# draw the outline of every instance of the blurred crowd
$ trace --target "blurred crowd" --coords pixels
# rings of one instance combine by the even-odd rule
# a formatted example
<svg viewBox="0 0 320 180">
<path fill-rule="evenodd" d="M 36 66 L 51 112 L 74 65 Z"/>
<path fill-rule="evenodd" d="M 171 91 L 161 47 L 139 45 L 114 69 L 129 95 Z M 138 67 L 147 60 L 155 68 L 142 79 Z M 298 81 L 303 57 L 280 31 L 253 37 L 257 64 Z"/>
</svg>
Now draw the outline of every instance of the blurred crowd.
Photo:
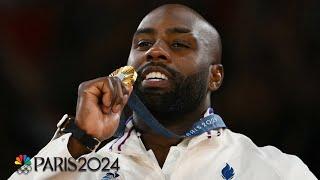
<svg viewBox="0 0 320 180">
<path fill-rule="evenodd" d="M 218 1 L 207 0 L 199 1 L 114 1 L 101 0 L 85 1 L 43 1 L 1 0 L 0 5 L 0 82 L 1 86 L 0 131 L 1 153 L 3 157 L 0 164 L 1 169 L 0 178 L 6 178 L 17 169 L 14 162 L 16 156 L 23 153 L 33 157 L 50 139 L 56 128 L 56 124 L 65 113 L 75 114 L 78 85 L 83 81 L 107 75 L 119 66 L 125 65 L 130 49 L 132 36 L 143 16 L 155 7 L 165 3 L 182 3 L 193 8 L 205 17 L 221 33 L 223 48 L 222 60 L 225 70 L 225 79 L 222 87 L 213 97 L 214 108 L 225 120 L 230 129 L 249 136 L 258 146 L 273 145 L 287 153 L 298 155 L 309 167 L 316 176 L 320 176 L 318 163 L 320 159 L 318 151 L 320 140 L 318 133 L 320 92 L 319 76 L 320 60 L 319 50 L 320 46 L 320 2 L 316 0 L 298 1 L 286 0 L 282 1 L 272 0 L 257 1 L 249 0 L 242 1 L 238 0 Z"/>
</svg>

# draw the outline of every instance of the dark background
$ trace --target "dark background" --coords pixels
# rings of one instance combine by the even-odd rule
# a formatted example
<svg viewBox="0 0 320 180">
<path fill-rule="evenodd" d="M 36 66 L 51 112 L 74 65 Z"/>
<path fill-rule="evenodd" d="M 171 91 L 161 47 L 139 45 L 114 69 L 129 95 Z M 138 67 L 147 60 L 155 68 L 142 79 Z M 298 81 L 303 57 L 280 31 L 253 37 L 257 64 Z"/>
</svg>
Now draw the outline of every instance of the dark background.
<svg viewBox="0 0 320 180">
<path fill-rule="evenodd" d="M 214 107 L 233 131 L 247 135 L 259 146 L 272 145 L 287 153 L 298 155 L 309 167 L 316 176 L 320 177 L 319 166 L 320 159 L 318 148 L 320 143 L 318 134 L 319 122 L 319 97 L 320 87 L 319 83 L 320 11 L 320 1 L 314 0 L 265 0 L 261 1 L 247 0 L 206 0 L 190 2 L 176 1 L 153 2 L 148 0 L 142 1 L 72 0 L 66 1 L 20 0 L 0 0 L 0 81 L 1 87 L 0 130 L 1 154 L 0 171 L 1 179 L 6 178 L 15 171 L 14 159 L 19 153 L 33 156 L 49 141 L 55 130 L 57 121 L 66 113 L 75 114 L 75 109 L 78 85 L 83 81 L 106 75 L 118 67 L 126 64 L 133 34 L 143 16 L 154 8 L 167 2 L 178 2 L 188 5 L 196 10 L 217 28 L 222 37 L 223 49 L 223 62 L 225 69 L 225 78 L 223 86 L 213 97 Z"/>
</svg>

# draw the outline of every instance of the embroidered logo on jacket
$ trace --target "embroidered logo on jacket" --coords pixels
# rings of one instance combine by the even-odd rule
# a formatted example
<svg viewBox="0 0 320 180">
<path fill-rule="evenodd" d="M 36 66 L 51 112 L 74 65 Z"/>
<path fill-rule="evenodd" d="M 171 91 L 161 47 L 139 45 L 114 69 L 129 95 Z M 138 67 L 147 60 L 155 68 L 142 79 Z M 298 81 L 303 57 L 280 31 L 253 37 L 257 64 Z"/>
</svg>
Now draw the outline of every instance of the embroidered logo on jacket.
<svg viewBox="0 0 320 180">
<path fill-rule="evenodd" d="M 221 173 L 223 179 L 226 180 L 231 180 L 234 176 L 235 172 L 234 174 L 234 170 L 227 162 L 226 165 L 222 170 Z"/>
<path fill-rule="evenodd" d="M 102 180 L 115 180 L 119 178 L 116 178 L 120 176 L 119 175 L 117 172 L 111 173 L 113 172 L 108 172 L 103 178 L 102 176 Z"/>
</svg>

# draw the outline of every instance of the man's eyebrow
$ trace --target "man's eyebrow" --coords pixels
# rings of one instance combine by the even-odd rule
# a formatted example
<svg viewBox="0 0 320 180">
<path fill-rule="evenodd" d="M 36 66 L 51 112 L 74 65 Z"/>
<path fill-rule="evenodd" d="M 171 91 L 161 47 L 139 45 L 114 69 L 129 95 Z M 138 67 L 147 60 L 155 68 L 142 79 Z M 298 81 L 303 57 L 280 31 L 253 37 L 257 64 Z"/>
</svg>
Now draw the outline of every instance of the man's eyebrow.
<svg viewBox="0 0 320 180">
<path fill-rule="evenodd" d="M 172 27 L 174 28 L 170 28 L 166 30 L 166 33 L 170 34 L 179 33 L 190 33 L 191 31 L 190 29 L 183 27 Z M 135 35 L 144 34 L 155 34 L 156 32 L 156 30 L 152 28 L 140 28 L 139 30 L 138 28 L 134 35 L 137 36 Z"/>
<path fill-rule="evenodd" d="M 172 27 L 174 28 L 170 28 L 166 30 L 166 33 L 172 33 L 170 34 L 175 33 L 189 33 L 192 31 L 190 29 L 183 27 Z"/>
<path fill-rule="evenodd" d="M 134 35 L 145 34 L 154 34 L 155 33 L 155 29 L 151 28 L 139 28 L 141 29 L 137 29 Z"/>
</svg>

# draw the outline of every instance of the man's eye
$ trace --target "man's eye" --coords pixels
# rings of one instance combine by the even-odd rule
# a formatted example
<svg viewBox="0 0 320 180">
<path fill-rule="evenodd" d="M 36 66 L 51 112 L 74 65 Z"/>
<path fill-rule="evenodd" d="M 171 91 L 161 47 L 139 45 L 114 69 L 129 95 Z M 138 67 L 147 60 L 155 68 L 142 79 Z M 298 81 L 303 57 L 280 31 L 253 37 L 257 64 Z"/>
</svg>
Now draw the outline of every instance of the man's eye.
<svg viewBox="0 0 320 180">
<path fill-rule="evenodd" d="M 187 43 L 177 42 L 173 42 L 171 45 L 171 47 L 176 48 L 189 48 L 189 45 L 185 44 Z"/>
<path fill-rule="evenodd" d="M 152 42 L 143 40 L 142 40 L 138 42 L 137 45 L 139 47 L 143 47 L 143 48 L 147 47 L 151 47 L 152 46 Z"/>
</svg>

